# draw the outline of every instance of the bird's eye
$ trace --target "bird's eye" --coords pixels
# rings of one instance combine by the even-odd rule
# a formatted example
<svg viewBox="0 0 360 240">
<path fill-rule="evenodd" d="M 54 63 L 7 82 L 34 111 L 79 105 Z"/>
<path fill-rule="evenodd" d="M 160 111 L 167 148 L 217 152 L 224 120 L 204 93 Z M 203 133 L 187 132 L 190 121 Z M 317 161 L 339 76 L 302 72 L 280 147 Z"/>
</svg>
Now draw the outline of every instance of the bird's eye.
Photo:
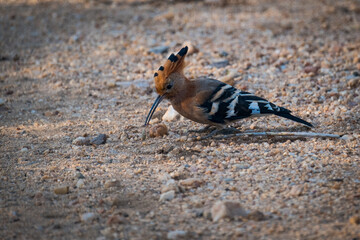
<svg viewBox="0 0 360 240">
<path fill-rule="evenodd" d="M 166 87 L 168 90 L 172 88 L 173 85 L 172 84 L 168 84 Z"/>
</svg>

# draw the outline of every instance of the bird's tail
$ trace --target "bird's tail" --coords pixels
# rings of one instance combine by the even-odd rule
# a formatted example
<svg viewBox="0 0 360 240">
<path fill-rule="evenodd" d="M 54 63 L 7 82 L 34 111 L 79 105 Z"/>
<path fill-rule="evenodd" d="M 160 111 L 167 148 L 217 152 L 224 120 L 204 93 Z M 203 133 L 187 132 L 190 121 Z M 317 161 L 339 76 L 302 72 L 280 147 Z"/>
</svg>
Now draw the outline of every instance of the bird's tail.
<svg viewBox="0 0 360 240">
<path fill-rule="evenodd" d="M 305 125 L 309 127 L 313 127 L 314 126 L 310 123 L 302 119 L 292 115 L 290 113 L 278 112 L 279 113 L 275 112 L 274 113 L 275 115 L 289 119 L 294 121 Z"/>
</svg>

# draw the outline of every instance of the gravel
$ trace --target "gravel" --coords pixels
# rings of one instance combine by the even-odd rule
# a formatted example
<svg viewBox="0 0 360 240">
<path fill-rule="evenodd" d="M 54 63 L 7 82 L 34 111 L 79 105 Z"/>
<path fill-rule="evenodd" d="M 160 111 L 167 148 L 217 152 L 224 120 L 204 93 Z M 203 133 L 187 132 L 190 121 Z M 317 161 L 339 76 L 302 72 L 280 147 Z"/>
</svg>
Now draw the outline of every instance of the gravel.
<svg viewBox="0 0 360 240">
<path fill-rule="evenodd" d="M 64 1 L 0 0 L 0 184 L 0 220 L 1 224 L 0 239 L 164 239 L 168 238 L 203 239 L 360 239 L 359 224 L 360 186 L 360 122 L 359 53 L 360 9 L 357 1 L 278 1 L 253 0 L 243 1 L 177 1 L 165 2 L 144 0 Z M 188 78 L 203 76 L 224 80 L 242 90 L 254 93 L 291 110 L 294 114 L 314 124 L 316 128 L 309 130 L 288 120 L 275 117 L 242 120 L 234 124 L 241 132 L 284 131 L 296 132 L 305 131 L 342 135 L 341 139 L 290 137 L 249 136 L 191 141 L 210 132 L 199 133 L 188 130 L 199 130 L 204 126 L 182 118 L 162 122 L 162 117 L 169 107 L 167 100 L 159 105 L 150 126 L 144 127 L 144 121 L 156 96 L 153 75 L 172 52 L 177 52 L 184 44 L 191 45 L 185 73 Z M 236 202 L 247 215 L 224 217 L 214 223 L 211 210 L 216 202 Z M 159 53 L 148 51 L 159 46 L 169 48 Z M 89 142 L 98 136 L 99 141 Z"/>
</svg>

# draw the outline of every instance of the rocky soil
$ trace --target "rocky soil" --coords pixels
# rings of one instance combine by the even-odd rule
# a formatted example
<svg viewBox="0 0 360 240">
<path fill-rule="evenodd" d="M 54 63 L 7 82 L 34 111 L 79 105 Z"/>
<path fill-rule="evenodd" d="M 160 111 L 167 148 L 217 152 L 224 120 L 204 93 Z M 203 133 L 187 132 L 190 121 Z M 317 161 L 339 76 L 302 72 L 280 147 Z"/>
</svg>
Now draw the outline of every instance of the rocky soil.
<svg viewBox="0 0 360 240">
<path fill-rule="evenodd" d="M 360 239 L 360 4 L 358 0 L 288 1 L 245 0 L 231 1 L 173 1 L 53 0 L 0 0 L 0 162 L 1 166 L 0 195 L 0 239 L 308 239 Z M 161 120 L 169 105 L 163 101 L 155 115 L 151 125 L 164 123 L 168 129 L 168 135 L 150 137 L 148 128 L 143 127 L 146 115 L 156 97 L 152 75 L 172 52 L 177 52 L 184 44 L 191 46 L 186 73 L 188 77 L 208 76 L 231 82 L 240 89 L 252 92 L 292 110 L 294 114 L 313 123 L 316 127 L 310 130 L 298 124 L 276 117 L 243 120 L 233 125 L 243 131 L 306 131 L 341 134 L 341 139 L 278 137 L 239 137 L 191 141 L 200 134 L 188 131 L 201 129 L 201 125 L 176 116 Z"/>
</svg>

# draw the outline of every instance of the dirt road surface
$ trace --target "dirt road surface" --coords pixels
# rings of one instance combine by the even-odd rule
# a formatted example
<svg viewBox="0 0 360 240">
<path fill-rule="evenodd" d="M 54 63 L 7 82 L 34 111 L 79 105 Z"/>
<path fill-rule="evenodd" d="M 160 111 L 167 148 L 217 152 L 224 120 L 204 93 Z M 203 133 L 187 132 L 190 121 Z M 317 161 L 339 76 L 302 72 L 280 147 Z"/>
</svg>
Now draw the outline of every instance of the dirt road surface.
<svg viewBox="0 0 360 240">
<path fill-rule="evenodd" d="M 360 239 L 360 4 L 357 0 L 287 1 L 244 0 L 240 1 L 153 1 L 71 0 L 67 1 L 23 0 L 0 0 L 0 7 L 0 222 L 0 239 L 307 239 Z M 232 81 L 236 87 L 256 94 L 291 110 L 296 115 L 313 123 L 316 127 L 310 130 L 298 124 L 276 117 L 243 120 L 233 125 L 242 131 L 301 131 L 340 134 L 341 139 L 276 137 L 240 137 L 191 141 L 200 134 L 188 131 L 200 129 L 201 125 L 182 118 L 164 122 L 170 132 L 164 137 L 150 138 L 143 126 L 146 116 L 155 98 L 153 74 L 172 52 L 176 52 L 186 44 L 194 48 L 187 58 L 189 64 L 184 73 L 190 78 L 204 76 Z M 232 217 L 225 214 L 217 219 L 214 204 L 219 201 L 239 202 L 246 214 Z M 159 123 L 170 104 L 163 101 L 155 115 L 151 125 Z M 231 204 L 229 212 L 238 212 L 239 204 Z M 100 134 L 106 134 L 104 139 L 89 143 Z"/>
</svg>

